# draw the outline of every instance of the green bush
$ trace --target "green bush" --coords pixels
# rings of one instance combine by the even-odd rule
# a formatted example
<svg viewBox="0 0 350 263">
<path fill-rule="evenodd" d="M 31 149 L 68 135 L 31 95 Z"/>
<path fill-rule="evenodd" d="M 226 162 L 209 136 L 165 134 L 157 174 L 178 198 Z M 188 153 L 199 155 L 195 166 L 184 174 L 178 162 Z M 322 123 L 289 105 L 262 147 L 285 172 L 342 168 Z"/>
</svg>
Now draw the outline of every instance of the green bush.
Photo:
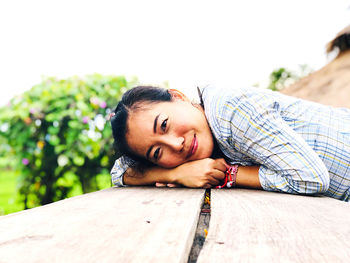
<svg viewBox="0 0 350 263">
<path fill-rule="evenodd" d="M 63 80 L 49 78 L 22 95 L 11 100 L 8 105 L 0 109 L 0 134 L 3 138 L 2 153 L 6 152 L 6 158 L 14 158 L 14 168 L 20 171 L 18 187 L 26 208 L 45 204 L 71 196 L 77 193 L 94 191 L 109 183 L 109 170 L 115 160 L 112 134 L 108 119 L 111 109 L 115 107 L 123 92 L 138 83 L 136 79 L 128 81 L 123 76 L 103 76 L 95 74 L 84 78 L 75 77 Z"/>
</svg>

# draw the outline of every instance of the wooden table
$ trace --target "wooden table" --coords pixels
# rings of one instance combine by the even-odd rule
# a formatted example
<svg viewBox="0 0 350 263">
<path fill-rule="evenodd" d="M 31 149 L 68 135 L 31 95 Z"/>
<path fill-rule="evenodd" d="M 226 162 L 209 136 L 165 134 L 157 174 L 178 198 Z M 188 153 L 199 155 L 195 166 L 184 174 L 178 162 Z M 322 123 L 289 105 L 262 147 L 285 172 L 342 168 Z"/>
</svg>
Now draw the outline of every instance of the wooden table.
<svg viewBox="0 0 350 263">
<path fill-rule="evenodd" d="M 112 188 L 68 199 L 44 206 L 0 217 L 0 262 L 177 262 L 187 262 L 193 241 L 204 197 L 205 189 L 160 189 L 152 187 L 128 187 L 126 188 Z M 197 262 L 350 262 L 350 204 L 325 197 L 309 197 L 242 189 L 211 190 L 211 212 L 209 232 Z"/>
</svg>

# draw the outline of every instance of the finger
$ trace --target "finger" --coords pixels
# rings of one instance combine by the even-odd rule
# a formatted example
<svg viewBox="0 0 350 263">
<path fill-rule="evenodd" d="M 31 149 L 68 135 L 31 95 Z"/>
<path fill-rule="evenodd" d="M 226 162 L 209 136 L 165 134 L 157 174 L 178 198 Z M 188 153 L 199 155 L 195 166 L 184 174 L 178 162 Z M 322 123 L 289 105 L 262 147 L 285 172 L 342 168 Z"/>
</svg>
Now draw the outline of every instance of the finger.
<svg viewBox="0 0 350 263">
<path fill-rule="evenodd" d="M 154 185 L 157 187 L 166 187 L 166 184 L 162 183 L 158 183 L 158 182 Z"/>
<path fill-rule="evenodd" d="M 202 187 L 206 189 L 212 188 L 212 185 L 208 184 L 206 184 Z"/>
<path fill-rule="evenodd" d="M 214 168 L 219 170 L 223 172 L 224 172 L 230 167 L 223 158 L 219 158 L 221 159 L 216 159 L 215 161 Z"/>
<path fill-rule="evenodd" d="M 219 185 L 220 181 L 214 178 L 211 178 L 208 180 L 210 185 L 214 186 Z"/>
<path fill-rule="evenodd" d="M 178 184 L 174 184 L 171 183 L 167 184 L 167 187 L 171 188 L 175 188 L 180 187 Z"/>
<path fill-rule="evenodd" d="M 217 169 L 213 169 L 210 175 L 211 175 L 211 177 L 217 180 L 219 180 L 219 181 L 224 179 L 225 177 L 225 171 L 227 170 L 223 171 Z"/>
<path fill-rule="evenodd" d="M 225 159 L 223 159 L 223 161 L 226 167 L 226 169 L 229 169 L 231 166 L 231 164 L 227 163 Z"/>
</svg>

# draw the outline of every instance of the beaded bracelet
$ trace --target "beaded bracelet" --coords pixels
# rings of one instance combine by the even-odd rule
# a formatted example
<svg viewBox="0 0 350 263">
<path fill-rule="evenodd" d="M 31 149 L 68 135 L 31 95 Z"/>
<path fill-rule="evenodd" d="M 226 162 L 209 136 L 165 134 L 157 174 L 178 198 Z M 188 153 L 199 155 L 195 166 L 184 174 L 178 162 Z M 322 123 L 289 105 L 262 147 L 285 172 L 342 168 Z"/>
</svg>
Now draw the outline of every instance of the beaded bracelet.
<svg viewBox="0 0 350 263">
<path fill-rule="evenodd" d="M 226 187 L 228 188 L 235 187 L 236 183 L 236 179 L 238 170 L 238 165 L 233 165 L 228 168 L 225 173 L 225 177 L 223 185 L 220 185 L 215 187 L 216 189 L 220 189 Z"/>
</svg>

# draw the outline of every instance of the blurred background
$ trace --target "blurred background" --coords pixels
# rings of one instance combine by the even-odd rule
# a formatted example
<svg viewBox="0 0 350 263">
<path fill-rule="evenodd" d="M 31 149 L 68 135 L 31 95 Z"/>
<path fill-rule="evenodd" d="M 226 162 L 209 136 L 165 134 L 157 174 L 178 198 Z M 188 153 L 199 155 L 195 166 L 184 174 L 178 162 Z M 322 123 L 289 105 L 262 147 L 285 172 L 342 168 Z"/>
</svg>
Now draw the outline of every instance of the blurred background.
<svg viewBox="0 0 350 263">
<path fill-rule="evenodd" d="M 111 109 L 115 106 L 123 91 L 137 84 L 150 84 L 179 89 L 192 98 L 196 94 L 196 86 L 211 83 L 224 87 L 254 86 L 279 90 L 301 78 L 321 68 L 337 55 L 325 52 L 326 45 L 341 30 L 349 24 L 350 2 L 343 0 L 306 1 L 300 0 L 257 0 L 235 1 L 181 0 L 175 1 L 159 0 L 139 1 L 135 0 L 121 1 L 92 0 L 58 1 L 37 0 L 27 1 L 0 1 L 0 89 L 0 215 L 45 204 L 75 195 L 110 187 L 109 171 L 115 159 L 108 117 Z"/>
</svg>

